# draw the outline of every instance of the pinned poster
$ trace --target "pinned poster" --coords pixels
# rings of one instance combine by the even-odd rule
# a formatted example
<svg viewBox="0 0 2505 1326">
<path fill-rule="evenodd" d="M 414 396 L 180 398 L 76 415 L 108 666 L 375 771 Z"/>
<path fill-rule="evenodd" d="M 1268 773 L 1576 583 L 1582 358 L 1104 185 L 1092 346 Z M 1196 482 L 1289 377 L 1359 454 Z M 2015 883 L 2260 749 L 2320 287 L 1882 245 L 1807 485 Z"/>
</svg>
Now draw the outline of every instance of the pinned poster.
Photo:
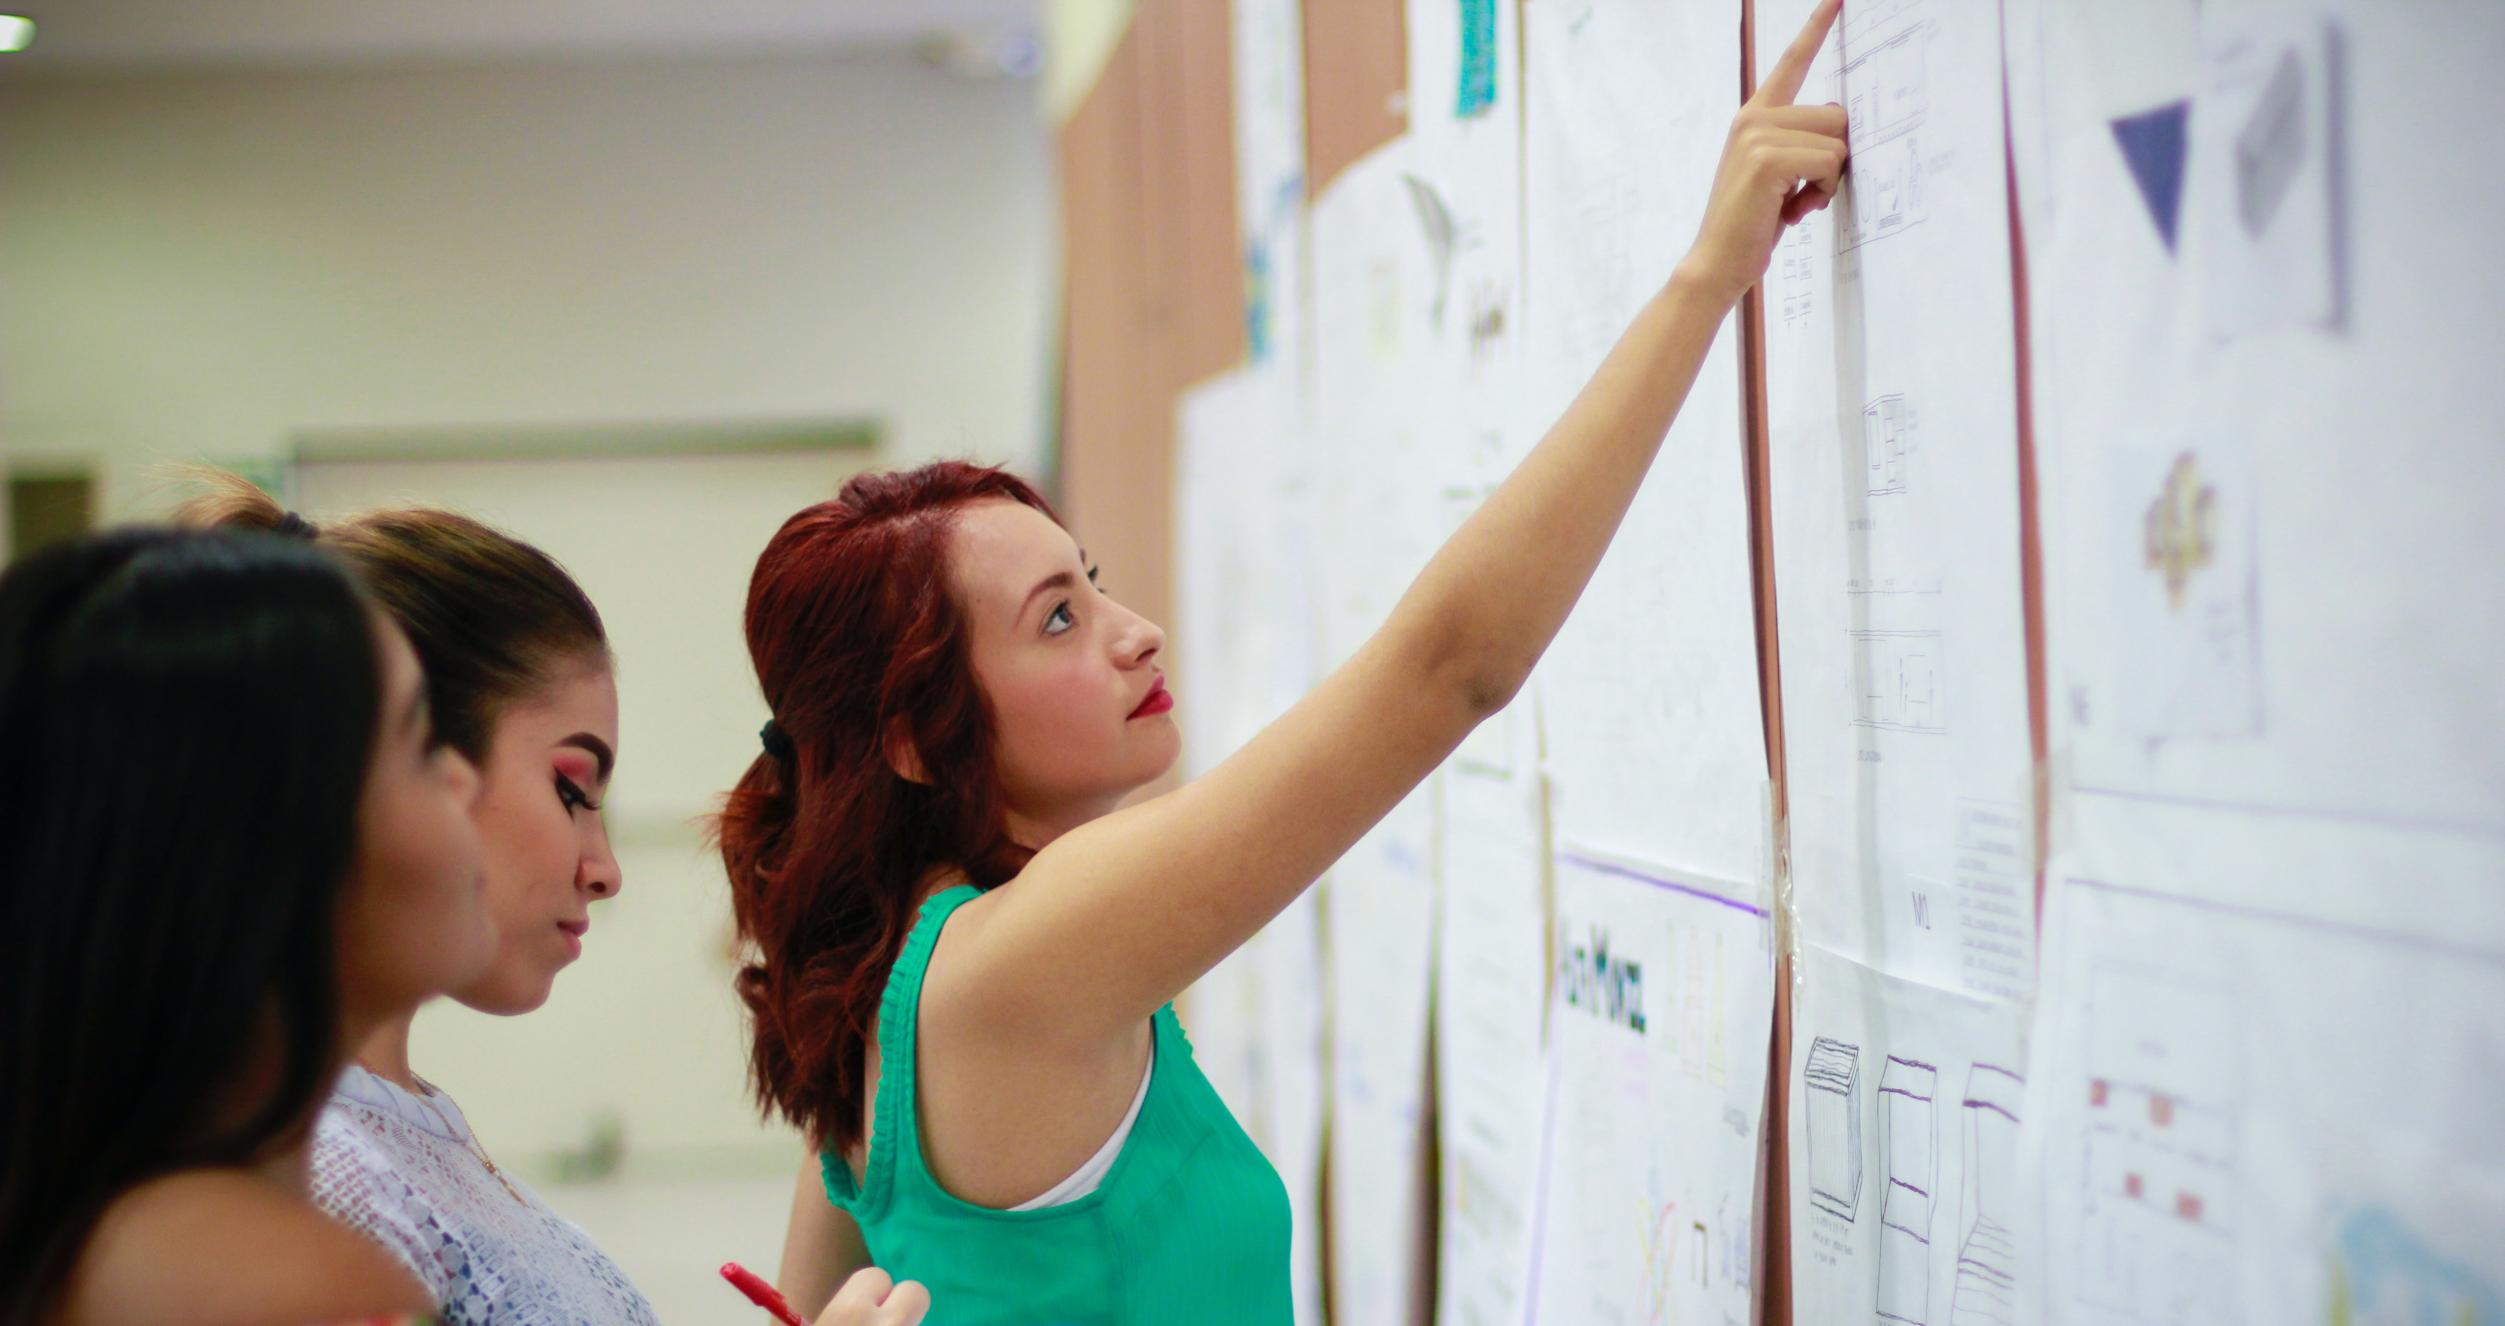
<svg viewBox="0 0 2505 1326">
<path fill-rule="evenodd" d="M 1329 932 L 1327 979 L 1331 1011 L 1329 1172 L 1333 1216 L 1328 1239 L 1334 1314 L 1340 1319 L 1396 1326 L 1427 1326 L 1435 1253 L 1430 1241 L 1434 1209 L 1429 1092 L 1430 997 L 1436 910 L 1433 861 L 1437 832 L 1438 780 L 1431 779 L 1397 807 L 1335 865 L 1322 894 Z"/>
<path fill-rule="evenodd" d="M 2505 1244 L 2505 1115 L 2492 1104 L 2505 1053 L 2494 1010 L 2505 1005 L 2505 910 L 2492 901 L 2505 850 L 2495 841 L 2290 816 L 2253 817 L 2194 807 L 2098 805 L 2093 841 L 2144 843 L 2141 849 L 2057 857 L 2047 891 L 2045 980 L 2029 1075 L 2037 1101 L 2025 1150 L 2042 1168 L 2030 1191 L 2042 1232 L 2039 1321 L 2067 1326 L 2133 1326 L 2150 1321 L 2255 1326 L 2289 1323 L 2453 1323 L 2504 1320 L 2505 1282 L 2494 1253 Z"/>
<path fill-rule="evenodd" d="M 1617 536 L 1536 676 L 1559 833 L 1581 844 L 1703 876 L 1762 885 L 1770 879 L 1771 834 L 1751 578 L 1737 335 L 1726 320 Z M 1550 421 L 1562 413 L 1645 302 L 1665 284 L 1696 229 L 1738 98 L 1737 6 L 1533 0 L 1524 9 L 1527 70 L 1525 172 L 1527 315 L 1528 400 Z"/>
<path fill-rule="evenodd" d="M 1534 761 L 1511 759 L 1514 744 L 1507 739 L 1492 762 L 1471 760 L 1467 748 L 1445 767 L 1441 827 L 1436 1000 L 1437 1115 L 1441 1166 L 1437 1319 L 1445 1326 L 1522 1322 L 1530 1267 L 1532 1211 L 1537 1193 L 1543 1044 L 1550 932 L 1545 800 Z M 1499 730 L 1529 723 L 1525 701 L 1481 726 Z"/>
<path fill-rule="evenodd" d="M 1800 97 L 1846 107 L 1854 154 L 1838 199 L 1781 239 L 1766 286 L 1766 392 L 1792 874 L 1802 937 L 1898 975 L 1997 999 L 2023 1000 L 2032 988 L 2034 828 L 2021 542 L 2015 321 L 1996 19 L 1990 10 L 1895 0 L 1846 6 Z M 1793 32 L 1815 7 L 1811 0 L 1766 0 L 1755 10 L 1760 33 Z M 1769 70 L 1783 46 L 1760 41 L 1760 65 Z"/>
<path fill-rule="evenodd" d="M 2505 480 L 2491 433 L 2461 422 L 2505 417 L 2505 375 L 2492 371 L 2492 347 L 2505 343 L 2505 270 L 2490 232 L 2505 208 L 2505 174 L 2458 171 L 2424 128 L 2490 114 L 2505 41 L 2493 10 L 2335 5 L 2298 19 L 2270 6 L 2162 0 L 2084 6 L 2009 0 L 2008 100 L 2026 237 L 2048 730 L 2056 840 L 2071 802 L 2112 799 L 2354 818 L 2442 830 L 2505 833 L 2505 692 L 2494 680 L 2505 624 L 2456 569 L 2492 565 Z M 2179 256 L 2160 243 L 2112 122 L 2182 100 L 2188 104 Z M 2452 181 L 2442 207 L 2425 204 L 2427 178 Z"/>
<path fill-rule="evenodd" d="M 1755 1204 L 1773 998 L 1773 930 L 1768 913 L 1746 890 L 1566 850 L 1557 855 L 1555 959 L 1531 1322 L 1561 1326 L 1610 1321 L 1749 1320 L 1757 1281 Z"/>
<path fill-rule="evenodd" d="M 1811 945 L 1800 967 L 1789 1082 L 1793 1300 L 1796 1321 L 1809 1322 L 1875 1321 L 1886 1326 L 2017 1326 L 2020 1318 L 2021 1244 L 2030 1223 L 2021 1201 L 2020 1122 L 2028 1106 L 2020 1010 L 1901 979 Z"/>
</svg>

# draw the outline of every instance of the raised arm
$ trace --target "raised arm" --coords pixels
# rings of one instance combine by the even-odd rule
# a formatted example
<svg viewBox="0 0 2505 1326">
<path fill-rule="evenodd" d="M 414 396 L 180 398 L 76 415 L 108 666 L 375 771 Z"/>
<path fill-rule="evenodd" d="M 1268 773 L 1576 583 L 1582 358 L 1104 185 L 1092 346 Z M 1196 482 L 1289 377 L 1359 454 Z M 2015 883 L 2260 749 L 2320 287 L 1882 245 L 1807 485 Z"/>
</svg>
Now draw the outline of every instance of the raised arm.
<svg viewBox="0 0 2505 1326">
<path fill-rule="evenodd" d="M 1302 701 L 1198 782 L 1066 833 L 1036 856 L 1013 887 L 999 891 L 955 958 L 979 971 L 979 987 L 1014 993 L 992 1011 L 1035 1035 L 1109 1035 L 1134 1026 L 1256 932 L 1426 777 L 1476 724 L 1508 703 L 1557 632 L 1607 548 L 1729 309 L 1762 274 L 1782 228 L 1831 198 L 1845 165 L 1844 111 L 1791 104 L 1839 6 L 1826 0 L 1733 124 L 1697 241 L 1546 437 L 1433 557 L 1374 636 Z"/>
</svg>

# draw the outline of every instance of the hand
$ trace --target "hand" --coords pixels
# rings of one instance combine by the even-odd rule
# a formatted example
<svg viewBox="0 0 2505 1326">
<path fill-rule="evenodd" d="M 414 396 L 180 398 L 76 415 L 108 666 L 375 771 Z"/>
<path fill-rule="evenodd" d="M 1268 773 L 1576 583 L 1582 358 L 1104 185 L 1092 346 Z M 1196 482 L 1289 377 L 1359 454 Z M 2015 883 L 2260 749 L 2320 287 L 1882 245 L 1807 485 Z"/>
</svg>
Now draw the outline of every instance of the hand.
<svg viewBox="0 0 2505 1326">
<path fill-rule="evenodd" d="M 894 1283 L 887 1273 L 871 1266 L 853 1274 L 839 1289 L 827 1307 L 816 1319 L 815 1326 L 918 1326 L 932 1306 L 928 1292 L 917 1282 Z"/>
<path fill-rule="evenodd" d="M 1682 269 L 1732 304 L 1762 277 L 1783 228 L 1825 207 L 1837 191 L 1847 159 L 1847 114 L 1839 105 L 1799 106 L 1792 104 L 1841 6 L 1841 0 L 1822 0 L 1797 37 L 1735 118 L 1716 175 L 1703 224 Z"/>
</svg>

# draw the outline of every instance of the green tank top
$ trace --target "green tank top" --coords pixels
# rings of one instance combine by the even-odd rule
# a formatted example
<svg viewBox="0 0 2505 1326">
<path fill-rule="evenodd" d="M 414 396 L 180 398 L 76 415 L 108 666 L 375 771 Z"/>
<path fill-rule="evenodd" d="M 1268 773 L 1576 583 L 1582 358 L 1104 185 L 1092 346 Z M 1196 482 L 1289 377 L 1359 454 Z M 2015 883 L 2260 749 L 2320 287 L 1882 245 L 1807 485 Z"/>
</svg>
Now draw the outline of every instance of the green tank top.
<svg viewBox="0 0 2505 1326">
<path fill-rule="evenodd" d="M 932 1294 L 929 1326 L 1166 1326 L 1288 1325 L 1293 1319 L 1289 1281 L 1290 1211 L 1285 1186 L 1201 1073 L 1170 1003 L 1152 1018 L 1154 1055 L 1148 1090 L 1128 1138 L 1095 1192 L 1039 1211 L 1007 1211 L 976 1206 L 942 1190 L 925 1165 L 919 1137 L 916 1050 L 919 999 L 930 955 L 948 918 L 981 891 L 965 885 L 928 898 L 887 979 L 877 1028 L 883 1058 L 868 1156 L 859 1186 L 839 1153 L 821 1156 L 829 1199 L 856 1219 L 874 1263 L 897 1279 L 921 1281 Z"/>
</svg>

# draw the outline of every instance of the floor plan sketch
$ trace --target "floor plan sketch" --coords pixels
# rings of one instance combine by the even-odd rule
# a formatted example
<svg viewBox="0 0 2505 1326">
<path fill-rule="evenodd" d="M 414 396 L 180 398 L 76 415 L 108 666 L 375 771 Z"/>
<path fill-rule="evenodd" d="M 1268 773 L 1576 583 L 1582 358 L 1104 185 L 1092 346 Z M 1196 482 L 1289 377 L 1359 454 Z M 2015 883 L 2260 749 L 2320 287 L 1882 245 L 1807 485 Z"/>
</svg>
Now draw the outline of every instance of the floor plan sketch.
<svg viewBox="0 0 2505 1326">
<path fill-rule="evenodd" d="M 1856 1217 L 1861 1176 L 1861 1125 L 1857 1088 L 1860 1047 L 1821 1037 L 1814 1042 L 1804 1067 L 1804 1092 L 1809 1154 L 1808 1172 L 1811 1201 L 1821 1209 L 1850 1222 Z"/>
<path fill-rule="evenodd" d="M 1950 1326 L 2013 1326 L 2017 1319 L 2017 1241 L 2011 1222 L 2015 1213 L 2003 1208 L 2004 1181 L 2014 1171 L 2017 1155 L 2018 1111 L 2024 1090 L 2024 1079 L 2005 1068 L 1977 1062 L 1970 1069 L 1960 1110 L 1964 1169 L 1959 1216 L 1957 1258 L 1951 1298 Z"/>
<path fill-rule="evenodd" d="M 2090 980 L 2085 1091 L 2086 1158 L 2078 1289 L 2081 1300 L 2147 1326 L 2207 1326 L 2231 1318 L 2238 1118 L 2237 1077 L 2233 1059 L 2215 1048 L 2237 1044 L 2228 994 L 2168 971 L 2114 962 L 2098 967 Z"/>
<path fill-rule="evenodd" d="M 1929 1322 L 1930 1235 L 1936 1168 L 1933 1147 L 1936 1123 L 1934 1105 L 1938 1074 L 1935 1065 L 1890 1055 L 1885 1062 L 1878 1093 L 1879 1124 L 1886 1188 L 1881 1202 L 1876 1316 L 1879 1321 L 1924 1326 Z"/>
<path fill-rule="evenodd" d="M 1925 216 L 1922 134 L 1929 105 L 1927 57 L 1931 31 L 1924 0 L 1892 0 L 1847 15 L 1844 39 L 1845 61 L 1839 75 L 1839 97 L 1848 113 L 1853 156 L 1839 224 L 1841 248 L 1849 250 L 1919 223 Z"/>
<path fill-rule="evenodd" d="M 1946 726 L 1942 702 L 1941 633 L 1936 631 L 1856 631 L 1852 633 L 1855 692 L 1855 726 L 1913 732 L 1945 732 Z"/>
</svg>

